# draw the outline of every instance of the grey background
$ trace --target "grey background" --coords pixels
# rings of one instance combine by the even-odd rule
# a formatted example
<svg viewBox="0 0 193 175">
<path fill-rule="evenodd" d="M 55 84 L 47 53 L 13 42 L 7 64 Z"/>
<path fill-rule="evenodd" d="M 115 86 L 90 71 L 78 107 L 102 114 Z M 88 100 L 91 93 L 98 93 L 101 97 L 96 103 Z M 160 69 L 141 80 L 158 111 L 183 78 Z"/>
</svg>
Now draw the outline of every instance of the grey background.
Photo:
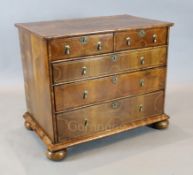
<svg viewBox="0 0 193 175">
<path fill-rule="evenodd" d="M 178 1 L 178 0 L 118 0 L 59 0 L 1 0 L 0 11 L 0 110 L 1 114 L 0 123 L 0 175 L 13 174 L 58 174 L 106 174 L 129 173 L 133 175 L 147 174 L 182 175 L 180 174 L 193 175 L 193 119 L 192 115 L 193 111 L 193 47 L 192 43 L 193 37 L 193 26 L 192 22 L 193 14 L 193 1 L 189 0 Z M 169 129 L 161 132 L 147 128 L 142 128 L 128 132 L 112 137 L 98 141 L 85 144 L 70 149 L 67 159 L 63 162 L 57 163 L 48 161 L 44 156 L 44 152 L 45 148 L 42 143 L 34 134 L 25 130 L 23 126 L 22 114 L 25 110 L 25 102 L 18 36 L 14 23 L 21 22 L 28 22 L 59 19 L 98 16 L 115 15 L 117 14 L 128 14 L 150 18 L 174 22 L 175 26 L 171 28 L 170 39 L 169 62 L 166 105 L 166 111 L 171 117 L 171 124 Z"/>
<path fill-rule="evenodd" d="M 176 0 L 147 0 L 143 1 L 139 0 L 96 0 L 95 1 L 87 0 L 38 0 L 29 1 L 25 0 L 7 0 L 2 2 L 0 8 L 0 37 L 1 41 L 0 46 L 0 77 L 2 85 L 22 83 L 22 73 L 18 37 L 16 28 L 14 27 L 14 23 L 19 22 L 28 22 L 59 19 L 74 18 L 109 15 L 124 14 L 128 14 L 150 18 L 174 22 L 175 26 L 171 30 L 169 60 L 169 74 L 168 72 L 169 83 L 184 83 L 193 82 L 193 73 L 192 69 L 193 61 L 192 57 L 193 53 L 193 48 L 192 44 L 193 36 L 193 27 L 192 23 L 193 13 L 193 1 L 189 0 L 178 1 Z"/>
</svg>

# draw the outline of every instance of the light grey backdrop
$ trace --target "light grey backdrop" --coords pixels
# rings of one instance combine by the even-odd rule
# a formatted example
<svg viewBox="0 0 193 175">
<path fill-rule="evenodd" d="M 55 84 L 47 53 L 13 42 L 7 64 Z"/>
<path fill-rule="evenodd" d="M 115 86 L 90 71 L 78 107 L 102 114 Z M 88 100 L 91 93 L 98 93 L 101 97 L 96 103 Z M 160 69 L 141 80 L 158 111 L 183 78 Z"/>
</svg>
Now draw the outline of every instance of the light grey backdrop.
<svg viewBox="0 0 193 175">
<path fill-rule="evenodd" d="M 146 1 L 138 0 L 94 0 L 32 0 L 34 1 L 26 0 L 7 0 L 1 2 L 0 11 L 0 80 L 1 86 L 14 85 L 22 85 L 23 81 L 20 58 L 19 42 L 16 28 L 14 27 L 14 23 L 21 22 L 27 22 L 59 19 L 96 16 L 105 15 L 128 14 L 150 18 L 170 21 L 175 23 L 175 26 L 171 29 L 170 42 L 169 62 L 168 83 L 188 83 L 193 82 L 193 44 L 192 46 L 193 38 L 193 26 L 192 22 L 193 14 L 193 1 L 189 0 L 177 1 L 179 0 L 144 0 Z"/>
<path fill-rule="evenodd" d="M 193 46 L 192 42 L 193 38 L 193 0 L 90 0 L 1 0 L 0 7 L 0 115 L 0 175 L 8 175 L 17 174 L 21 175 L 48 174 L 46 175 L 61 174 L 73 175 L 80 174 L 109 174 L 113 175 L 118 174 L 147 175 L 192 175 L 193 173 L 193 125 L 192 109 L 193 99 Z M 171 117 L 170 129 L 161 132 L 147 127 L 141 128 L 111 137 L 71 148 L 65 161 L 58 163 L 52 162 L 47 160 L 44 155 L 45 148 L 40 140 L 33 132 L 27 132 L 23 126 L 22 114 L 25 110 L 25 100 L 23 86 L 23 79 L 20 58 L 19 44 L 17 31 L 13 23 L 20 22 L 26 22 L 70 18 L 125 14 L 125 13 L 138 16 L 174 22 L 175 26 L 171 30 L 170 41 L 169 64 L 166 103 L 166 111 Z"/>
</svg>

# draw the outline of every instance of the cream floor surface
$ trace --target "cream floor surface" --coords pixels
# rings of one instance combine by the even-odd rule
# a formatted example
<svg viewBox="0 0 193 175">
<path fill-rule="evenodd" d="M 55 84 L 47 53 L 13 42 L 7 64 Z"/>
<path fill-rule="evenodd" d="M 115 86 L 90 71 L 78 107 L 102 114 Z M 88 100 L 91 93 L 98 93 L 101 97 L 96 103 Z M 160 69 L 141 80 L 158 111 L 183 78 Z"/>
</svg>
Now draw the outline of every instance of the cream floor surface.
<svg viewBox="0 0 193 175">
<path fill-rule="evenodd" d="M 169 87 L 168 86 L 166 102 L 166 111 L 171 117 L 169 129 L 162 131 L 155 130 L 147 127 L 140 128 L 111 137 L 73 147 L 69 149 L 67 158 L 61 162 L 54 162 L 47 160 L 44 154 L 45 148 L 39 138 L 32 132 L 26 130 L 23 126 L 23 120 L 21 116 L 25 110 L 25 103 L 23 90 L 22 88 L 6 89 L 0 91 L 0 110 L 1 114 L 0 125 L 0 175 L 23 175 L 56 174 L 58 175 L 63 174 L 70 175 L 83 174 L 112 175 L 116 174 L 147 175 L 193 175 L 193 86 L 187 86 L 183 85 L 177 86 Z"/>
</svg>

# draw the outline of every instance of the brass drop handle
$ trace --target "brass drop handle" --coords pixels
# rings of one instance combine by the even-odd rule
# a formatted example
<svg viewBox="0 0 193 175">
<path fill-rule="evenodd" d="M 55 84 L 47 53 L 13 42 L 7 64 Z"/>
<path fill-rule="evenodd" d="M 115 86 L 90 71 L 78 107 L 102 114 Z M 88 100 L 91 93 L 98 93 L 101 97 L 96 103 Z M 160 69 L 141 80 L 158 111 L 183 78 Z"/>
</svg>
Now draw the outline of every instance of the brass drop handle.
<svg viewBox="0 0 193 175">
<path fill-rule="evenodd" d="M 144 108 L 142 104 L 140 104 L 139 107 L 139 112 L 143 112 L 144 110 Z"/>
<path fill-rule="evenodd" d="M 153 43 L 157 43 L 157 34 L 153 34 L 152 39 L 153 37 Z"/>
<path fill-rule="evenodd" d="M 86 90 L 84 90 L 83 95 L 83 99 L 86 99 L 88 96 L 88 91 Z"/>
<path fill-rule="evenodd" d="M 65 45 L 64 48 L 64 53 L 67 55 L 71 54 L 70 53 L 70 46 L 69 45 Z"/>
<path fill-rule="evenodd" d="M 143 55 L 142 57 L 141 55 L 140 60 L 141 65 L 144 65 L 145 63 L 145 59 Z"/>
<path fill-rule="evenodd" d="M 86 75 L 87 73 L 87 68 L 88 67 L 84 66 L 82 68 L 82 75 Z"/>
<path fill-rule="evenodd" d="M 131 38 L 129 37 L 126 38 L 127 44 L 129 47 L 131 44 Z"/>
<path fill-rule="evenodd" d="M 145 85 L 145 80 L 143 79 L 141 79 L 139 83 L 141 88 L 142 87 Z"/>
<path fill-rule="evenodd" d="M 85 117 L 84 122 L 84 127 L 87 127 L 88 125 L 88 121 Z"/>
<path fill-rule="evenodd" d="M 97 49 L 98 51 L 102 50 L 102 43 L 99 41 L 97 44 Z"/>
</svg>

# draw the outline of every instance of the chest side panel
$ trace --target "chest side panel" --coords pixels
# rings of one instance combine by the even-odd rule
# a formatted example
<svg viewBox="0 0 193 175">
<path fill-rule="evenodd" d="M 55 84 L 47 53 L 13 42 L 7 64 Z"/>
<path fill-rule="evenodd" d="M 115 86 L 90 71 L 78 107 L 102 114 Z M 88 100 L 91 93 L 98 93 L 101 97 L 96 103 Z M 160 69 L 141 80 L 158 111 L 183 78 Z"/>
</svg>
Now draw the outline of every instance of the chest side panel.
<svg viewBox="0 0 193 175">
<path fill-rule="evenodd" d="M 19 30 L 19 34 L 21 53 L 22 60 L 23 70 L 25 85 L 25 91 L 27 107 L 27 111 L 32 115 L 34 119 L 40 126 L 50 138 L 54 142 L 54 134 L 52 122 L 52 110 L 51 99 L 50 86 L 49 67 L 47 53 L 47 44 L 45 40 L 43 40 L 28 32 L 27 31 Z"/>
</svg>

